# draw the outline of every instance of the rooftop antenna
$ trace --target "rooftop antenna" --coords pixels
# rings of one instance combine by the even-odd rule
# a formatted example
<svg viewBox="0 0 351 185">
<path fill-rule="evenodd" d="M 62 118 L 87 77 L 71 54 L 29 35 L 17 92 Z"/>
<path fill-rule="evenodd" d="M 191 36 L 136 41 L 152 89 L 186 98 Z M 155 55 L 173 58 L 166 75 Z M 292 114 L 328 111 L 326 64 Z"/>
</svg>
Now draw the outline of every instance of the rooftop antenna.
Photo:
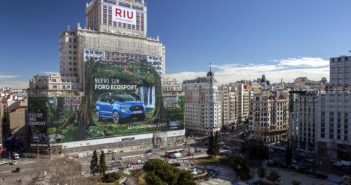
<svg viewBox="0 0 351 185">
<path fill-rule="evenodd" d="M 212 63 L 211 62 L 209 63 L 210 71 L 212 71 Z"/>
</svg>

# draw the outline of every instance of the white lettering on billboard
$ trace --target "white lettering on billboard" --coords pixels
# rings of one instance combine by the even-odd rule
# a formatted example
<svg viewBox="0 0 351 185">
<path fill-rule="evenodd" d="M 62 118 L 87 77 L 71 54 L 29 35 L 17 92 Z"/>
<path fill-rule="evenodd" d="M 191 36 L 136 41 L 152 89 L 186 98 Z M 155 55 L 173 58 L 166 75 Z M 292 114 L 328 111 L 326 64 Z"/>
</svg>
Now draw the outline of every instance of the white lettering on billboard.
<svg viewBox="0 0 351 185">
<path fill-rule="evenodd" d="M 114 21 L 123 23 L 136 25 L 136 11 L 132 9 L 120 6 L 112 6 L 112 20 Z"/>
</svg>

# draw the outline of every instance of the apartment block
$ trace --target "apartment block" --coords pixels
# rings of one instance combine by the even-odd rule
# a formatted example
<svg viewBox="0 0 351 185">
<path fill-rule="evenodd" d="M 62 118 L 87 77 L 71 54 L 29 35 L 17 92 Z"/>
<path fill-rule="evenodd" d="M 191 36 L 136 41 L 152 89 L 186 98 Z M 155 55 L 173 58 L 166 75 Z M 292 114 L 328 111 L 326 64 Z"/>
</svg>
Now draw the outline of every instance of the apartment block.
<svg viewBox="0 0 351 185">
<path fill-rule="evenodd" d="M 179 102 L 181 98 L 184 98 L 184 94 L 182 92 L 182 85 L 175 79 L 171 79 L 167 78 L 167 79 L 162 80 L 162 92 L 164 107 L 167 108 L 175 108 L 179 106 L 178 102 Z"/>
<path fill-rule="evenodd" d="M 4 122 L 6 105 L 4 99 L 5 101 L 5 98 L 0 96 L 0 148 L 2 147 L 3 139 L 3 126 Z"/>
<path fill-rule="evenodd" d="M 38 96 L 45 96 L 49 97 L 58 96 L 76 96 L 80 95 L 80 83 L 74 78 L 73 78 L 66 76 L 62 76 L 58 73 L 54 73 L 50 74 L 41 74 L 43 75 L 38 74 L 33 77 L 29 82 L 29 88 L 28 92 L 29 96 L 33 97 Z"/>
<path fill-rule="evenodd" d="M 289 102 L 288 92 L 284 91 L 274 91 L 276 92 L 268 91 L 256 91 L 253 95 L 250 105 L 249 130 L 254 133 L 254 137 L 259 140 L 261 140 L 270 145 L 278 143 L 282 141 L 287 141 L 289 122 L 289 112 L 288 108 Z"/>
<path fill-rule="evenodd" d="M 351 68 L 351 56 L 342 56 L 340 57 L 330 58 L 330 84 L 334 86 L 350 86 L 351 84 L 351 72 L 350 74 Z"/>
<path fill-rule="evenodd" d="M 342 159 L 351 160 L 351 96 L 351 92 L 347 91 L 326 91 L 321 93 L 318 97 L 317 112 L 316 118 L 318 123 L 316 129 L 317 142 L 318 153 L 323 156 L 327 156 L 333 159 Z"/>
<path fill-rule="evenodd" d="M 222 121 L 222 126 L 225 127 L 235 127 L 238 125 L 239 121 L 238 108 L 239 110 L 238 91 L 237 84 L 231 83 L 233 84 L 226 84 L 219 86 L 219 92 L 221 97 L 221 101 Z"/>
<path fill-rule="evenodd" d="M 318 91 L 290 91 L 290 95 L 289 110 L 290 114 L 289 121 L 290 119 L 289 126 L 289 141 L 291 146 L 294 151 L 313 154 L 316 148 L 316 130 L 318 123 L 317 113 L 318 97 Z"/>
<path fill-rule="evenodd" d="M 210 71 L 206 77 L 201 77 L 191 80 L 185 80 L 183 83 L 183 89 L 185 97 L 185 113 L 185 124 L 187 134 L 205 135 L 209 135 L 220 130 L 221 128 L 221 101 L 220 94 L 218 90 L 218 85 L 214 77 L 214 74 Z"/>
<path fill-rule="evenodd" d="M 250 101 L 252 94 L 251 89 L 252 91 L 252 88 L 250 84 L 244 83 L 240 83 L 237 85 L 238 97 L 238 107 L 237 111 L 239 122 L 239 123 L 243 123 L 247 121 L 249 117 L 250 105 Z"/>
</svg>

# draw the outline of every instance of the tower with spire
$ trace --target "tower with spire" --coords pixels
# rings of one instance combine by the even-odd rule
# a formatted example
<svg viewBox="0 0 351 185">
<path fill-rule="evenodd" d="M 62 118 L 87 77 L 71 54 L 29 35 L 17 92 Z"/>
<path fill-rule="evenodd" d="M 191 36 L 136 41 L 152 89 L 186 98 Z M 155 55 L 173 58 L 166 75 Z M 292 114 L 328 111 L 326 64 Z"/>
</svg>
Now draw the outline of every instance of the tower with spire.
<svg viewBox="0 0 351 185">
<path fill-rule="evenodd" d="M 207 77 L 212 77 L 213 78 L 214 77 L 214 73 L 212 71 L 212 65 L 210 62 L 209 65 L 210 70 L 207 74 Z"/>
</svg>

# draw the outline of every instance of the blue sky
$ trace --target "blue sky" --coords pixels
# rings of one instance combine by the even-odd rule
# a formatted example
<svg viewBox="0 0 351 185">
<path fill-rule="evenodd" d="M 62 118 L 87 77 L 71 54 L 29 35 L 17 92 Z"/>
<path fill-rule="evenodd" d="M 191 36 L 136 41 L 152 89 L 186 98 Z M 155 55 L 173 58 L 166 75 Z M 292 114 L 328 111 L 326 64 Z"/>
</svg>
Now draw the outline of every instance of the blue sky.
<svg viewBox="0 0 351 185">
<path fill-rule="evenodd" d="M 319 79 L 323 76 L 328 77 L 327 61 L 329 57 L 348 55 L 348 51 L 351 47 L 351 25 L 349 24 L 351 16 L 351 1 L 347 0 L 332 1 L 328 0 L 292 0 L 288 1 L 274 0 L 221 0 L 217 1 L 201 0 L 148 0 L 148 35 L 153 37 L 159 35 L 166 48 L 166 71 L 171 76 L 179 79 L 200 76 L 208 70 L 208 63 L 212 62 L 216 73 L 221 82 L 226 82 L 230 79 L 255 78 L 262 73 L 266 73 L 266 77 L 276 81 L 282 77 L 288 81 L 300 75 L 307 76 L 313 79 Z M 74 28 L 77 22 L 85 24 L 84 13 L 85 3 L 89 0 L 62 0 L 58 1 L 38 0 L 2 0 L 0 8 L 0 86 L 16 83 L 24 84 L 36 73 L 59 71 L 59 52 L 58 39 L 61 32 L 69 25 Z"/>
</svg>

